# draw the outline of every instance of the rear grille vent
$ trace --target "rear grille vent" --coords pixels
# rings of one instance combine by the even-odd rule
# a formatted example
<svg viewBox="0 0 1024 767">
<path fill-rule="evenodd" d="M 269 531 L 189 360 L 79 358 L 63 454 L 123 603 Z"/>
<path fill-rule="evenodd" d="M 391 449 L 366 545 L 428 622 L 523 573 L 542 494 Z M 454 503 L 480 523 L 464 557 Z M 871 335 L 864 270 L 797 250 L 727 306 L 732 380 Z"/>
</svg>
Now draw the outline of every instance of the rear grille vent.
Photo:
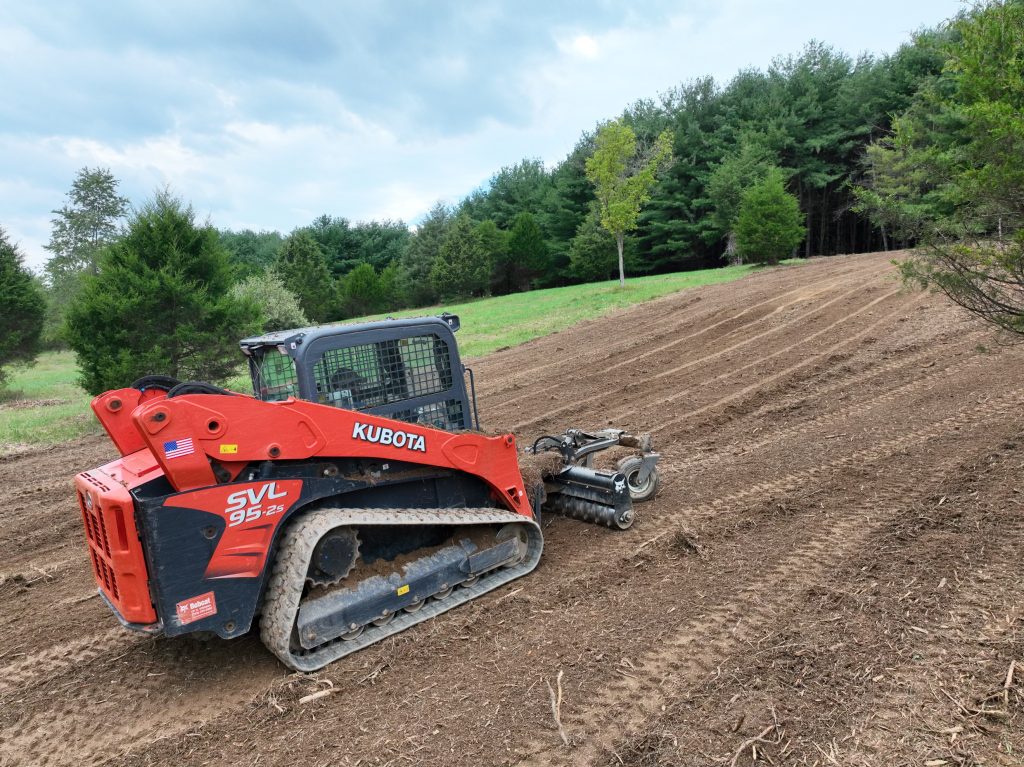
<svg viewBox="0 0 1024 767">
<path fill-rule="evenodd" d="M 90 542 L 98 547 L 109 557 L 111 550 L 104 515 L 98 505 L 94 504 L 91 511 L 81 494 L 79 500 L 87 537 Z"/>
<path fill-rule="evenodd" d="M 102 492 L 108 492 L 109 490 L 108 486 L 91 475 L 87 473 L 83 473 L 81 476 L 87 481 L 98 489 Z"/>
<path fill-rule="evenodd" d="M 119 591 L 114 571 L 107 561 L 111 554 L 110 544 L 103 513 L 98 504 L 94 504 L 90 511 L 83 496 L 80 492 L 78 498 L 95 578 L 115 601 L 119 598 Z M 93 484 L 102 486 L 100 482 L 93 482 Z"/>
<path fill-rule="evenodd" d="M 102 583 L 105 588 L 113 597 L 116 600 L 120 598 L 116 578 L 113 569 L 109 567 L 103 559 L 97 555 L 96 550 L 90 549 L 90 553 L 92 561 L 95 576 L 98 582 Z"/>
</svg>

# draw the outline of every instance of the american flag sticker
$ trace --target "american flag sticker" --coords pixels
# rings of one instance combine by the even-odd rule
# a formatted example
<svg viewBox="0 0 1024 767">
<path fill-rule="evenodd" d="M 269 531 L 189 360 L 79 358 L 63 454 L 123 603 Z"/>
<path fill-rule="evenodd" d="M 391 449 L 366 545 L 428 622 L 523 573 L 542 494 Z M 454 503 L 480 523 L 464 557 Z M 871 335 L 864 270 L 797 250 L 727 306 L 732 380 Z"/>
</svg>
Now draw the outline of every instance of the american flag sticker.
<svg viewBox="0 0 1024 767">
<path fill-rule="evenodd" d="M 166 442 L 163 445 L 166 459 L 176 458 L 189 455 L 194 453 L 194 448 L 192 438 L 184 438 Z"/>
</svg>

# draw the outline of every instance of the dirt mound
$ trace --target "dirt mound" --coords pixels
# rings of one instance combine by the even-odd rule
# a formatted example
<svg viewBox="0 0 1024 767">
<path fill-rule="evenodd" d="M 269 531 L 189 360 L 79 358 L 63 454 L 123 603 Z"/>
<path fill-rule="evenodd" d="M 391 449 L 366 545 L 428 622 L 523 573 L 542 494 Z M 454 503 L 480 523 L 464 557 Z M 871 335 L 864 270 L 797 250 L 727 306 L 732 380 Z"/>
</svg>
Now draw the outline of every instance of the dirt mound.
<svg viewBox="0 0 1024 767">
<path fill-rule="evenodd" d="M 545 517 L 546 556 L 534 575 L 332 665 L 314 677 L 289 675 L 252 636 L 230 642 L 147 639 L 119 628 L 92 588 L 70 476 L 111 456 L 109 444 L 99 438 L 0 458 L 3 525 L 0 538 L 0 765 L 407 764 L 661 765 L 755 764 L 1014 764 L 1024 750 L 1024 594 L 1019 585 L 1024 546 L 1024 348 L 991 351 L 991 333 L 933 296 L 901 290 L 889 254 L 820 259 L 653 301 L 475 361 L 480 410 L 487 428 L 515 430 L 520 443 L 568 428 L 618 427 L 654 433 L 663 490 L 624 534 L 559 518 Z M 547 683 L 557 689 L 560 671 L 565 747 L 553 720 Z"/>
</svg>

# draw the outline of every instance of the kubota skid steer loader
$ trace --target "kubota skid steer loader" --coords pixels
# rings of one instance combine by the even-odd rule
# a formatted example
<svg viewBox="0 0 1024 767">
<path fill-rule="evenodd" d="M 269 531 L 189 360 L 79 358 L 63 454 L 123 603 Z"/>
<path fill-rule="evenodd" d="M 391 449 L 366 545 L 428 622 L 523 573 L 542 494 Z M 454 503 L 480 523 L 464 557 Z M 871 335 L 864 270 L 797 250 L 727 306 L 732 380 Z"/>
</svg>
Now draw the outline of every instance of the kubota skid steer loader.
<svg viewBox="0 0 1024 767">
<path fill-rule="evenodd" d="M 91 406 L 122 456 L 75 479 L 93 571 L 102 597 L 126 627 L 173 636 L 197 631 L 230 639 L 250 631 L 257 617 L 262 640 L 289 668 L 309 671 L 481 595 L 534 569 L 542 553 L 541 513 L 551 512 L 623 530 L 633 524 L 633 501 L 653 497 L 659 480 L 649 439 L 614 430 L 542 436 L 528 450 L 545 468 L 525 484 L 513 435 L 485 436 L 478 429 L 472 373 L 461 364 L 454 336 L 459 318 L 444 316 L 289 330 L 241 340 L 253 381 L 254 395 L 237 394 L 208 384 L 151 376 L 96 397 Z M 593 469 L 594 454 L 611 446 L 631 447 L 634 452 L 610 472 Z"/>
</svg>

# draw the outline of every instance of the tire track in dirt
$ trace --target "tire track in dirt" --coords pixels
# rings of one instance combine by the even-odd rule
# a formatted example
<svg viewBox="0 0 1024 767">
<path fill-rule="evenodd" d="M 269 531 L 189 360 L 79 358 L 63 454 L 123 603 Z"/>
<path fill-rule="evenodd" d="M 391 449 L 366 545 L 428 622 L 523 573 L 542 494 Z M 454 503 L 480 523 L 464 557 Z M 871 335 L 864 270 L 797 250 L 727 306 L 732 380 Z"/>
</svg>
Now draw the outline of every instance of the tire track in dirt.
<svg viewBox="0 0 1024 767">
<path fill-rule="evenodd" d="M 845 347 L 854 343 L 886 323 L 891 316 L 899 311 L 901 307 L 896 307 L 877 321 L 847 338 L 820 351 L 810 352 L 798 363 L 772 374 L 692 410 L 659 421 L 657 425 L 649 429 L 650 433 L 656 434 L 670 428 L 678 429 L 679 424 L 701 414 L 719 409 L 736 400 L 757 393 L 769 384 L 792 377 L 794 373 L 805 369 Z M 664 406 L 687 394 L 688 389 L 656 399 L 652 406 Z M 610 420 L 629 424 L 628 417 L 631 413 L 637 413 L 637 408 L 633 408 L 611 415 Z M 850 315 L 852 317 L 891 297 L 896 293 L 890 293 L 873 300 Z M 816 337 L 828 331 L 838 329 L 843 323 L 842 319 L 815 334 Z M 768 359 L 778 355 L 777 351 L 740 370 L 745 370 L 762 364 Z M 711 379 L 709 383 L 729 378 L 731 374 L 725 373 Z M 789 351 L 804 344 L 800 342 L 782 351 Z M 678 431 L 670 439 L 679 437 Z M 811 338 L 805 339 L 808 343 Z"/>
<path fill-rule="evenodd" d="M 89 662 L 114 649 L 121 651 L 135 643 L 146 641 L 138 635 L 119 626 L 108 630 L 58 643 L 38 652 L 26 654 L 19 660 L 0 667 L 0 702 L 5 694 L 31 682 L 41 675 L 61 675 L 70 668 Z"/>
<path fill-rule="evenodd" d="M 827 763 L 868 765 L 917 764 L 947 760 L 952 764 L 1006 763 L 998 754 L 975 753 L 966 740 L 962 749 L 954 734 L 972 729 L 954 703 L 937 693 L 942 685 L 952 694 L 978 676 L 982 684 L 974 686 L 977 702 L 1001 684 L 1013 651 L 1014 624 L 1024 639 L 1024 602 L 1015 598 L 1015 571 L 1024 550 L 1024 517 L 1004 508 L 1015 494 L 1000 488 L 1021 469 L 1019 443 L 1024 421 L 988 421 L 983 429 L 1005 437 L 997 452 L 975 440 L 950 472 L 899 497 L 898 511 L 823 579 L 804 579 L 772 599 L 778 611 L 761 624 L 744 623 L 750 649 L 721 658 L 714 672 L 671 694 L 671 700 L 636 730 L 603 752 L 599 764 L 691 764 L 696 753 L 707 763 L 729 758 L 741 742 L 777 717 L 786 733 L 778 744 L 765 746 L 765 763 L 810 764 L 825 754 Z M 999 739 L 1017 753 L 1024 744 L 1024 730 L 1014 728 L 1012 707 L 985 725 L 1006 721 Z M 988 741 L 989 751 L 1001 751 L 1000 741 Z M 999 642 L 1005 646 L 1001 659 L 992 652 Z M 915 460 L 928 461 L 928 453 L 916 452 Z M 966 691 L 956 697 L 969 701 Z"/>
<path fill-rule="evenodd" d="M 658 528 L 663 534 L 695 524 L 702 517 L 719 516 L 723 508 L 731 507 L 764 495 L 795 490 L 805 486 L 808 480 L 851 465 L 865 465 L 877 462 L 898 451 L 928 440 L 958 424 L 973 422 L 983 417 L 1001 417 L 1009 412 L 1015 412 L 1024 401 L 1024 388 L 1007 393 L 1003 398 L 966 409 L 939 422 L 873 447 L 800 472 L 793 473 L 769 483 L 763 483 L 711 501 L 682 514 L 680 520 L 658 521 Z M 165 710 L 170 720 L 156 713 L 164 710 L 164 704 L 157 700 L 140 712 L 149 722 L 145 725 L 137 718 L 132 725 L 132 740 L 138 747 L 160 736 L 179 731 L 178 723 L 183 729 L 199 720 L 192 718 L 182 723 L 177 720 L 181 713 L 173 705 Z M 29 721 L 32 731 L 52 734 L 60 727 L 69 726 L 68 738 L 80 731 L 81 723 L 75 712 L 77 702 L 46 717 Z M 76 665 L 119 650 L 121 654 L 125 653 L 123 632 L 119 630 L 101 636 L 99 641 L 82 642 L 83 654 L 70 660 Z M 635 547 L 635 541 L 617 537 L 602 548 L 602 556 L 606 557 L 625 552 Z M 42 747 L 31 737 L 25 736 L 15 740 L 11 746 L 22 752 L 38 755 Z M 216 714 L 217 703 L 197 700 L 190 707 L 193 717 Z M 814 539 L 800 556 L 807 557 L 827 546 Z M 89 754 L 68 751 L 61 758 L 88 759 Z M 845 535 L 846 526 L 834 530 L 824 538 L 830 542 L 834 536 Z M 120 740 L 113 735 L 101 741 L 100 746 L 109 746 Z M 51 657 L 60 656 L 62 647 L 47 655 Z M 248 698 L 242 693 L 236 702 L 243 702 Z M 137 645 L 148 640 L 135 640 L 130 644 Z M 32 677 L 26 676 L 16 681 L 27 681 Z M 31 666 L 33 659 L 20 667 Z M 837 547 L 835 556 L 842 556 Z"/>
<path fill-rule="evenodd" d="M 815 306 L 799 316 L 787 319 L 782 325 L 764 330 L 730 346 L 691 360 L 685 363 L 646 377 L 645 387 L 654 381 L 692 369 L 725 356 L 766 337 L 801 323 L 849 297 L 866 290 L 863 286 L 858 286 L 821 305 Z M 864 308 L 835 321 L 818 331 L 783 349 L 767 355 L 741 368 L 729 371 L 702 383 L 710 383 L 730 377 L 804 344 L 831 330 L 848 319 L 859 315 Z M 528 426 L 549 420 L 555 416 L 590 404 L 608 397 L 607 390 L 590 396 L 574 398 L 572 402 L 547 411 L 516 424 L 511 428 L 518 432 Z M 637 408 L 628 408 L 608 414 L 608 419 L 617 420 L 636 413 Z M 683 394 L 673 394 L 655 401 L 650 405 L 669 404 Z M 883 298 L 898 294 L 899 290 L 886 294 Z M 866 305 L 872 307 L 877 300 Z"/>
<path fill-rule="evenodd" d="M 684 420 L 716 408 L 752 393 L 767 384 L 783 378 L 835 353 L 839 350 L 855 342 L 875 330 L 904 307 L 898 306 L 885 316 L 840 342 L 833 344 L 822 351 L 811 352 L 800 362 L 785 368 L 739 390 L 693 410 L 671 417 L 652 429 L 650 433 L 657 433 Z M 827 332 L 831 331 L 882 302 L 897 295 L 900 291 L 893 291 L 875 299 L 846 317 L 835 322 L 799 342 L 736 370 L 738 373 L 764 363 L 768 360 L 805 344 Z M 663 406 L 671 403 L 686 395 L 685 391 L 660 398 L 651 406 Z M 636 406 L 612 415 L 612 419 L 625 420 L 629 415 L 638 413 Z M 732 373 L 726 373 L 711 379 L 708 384 L 731 377 Z"/>
<path fill-rule="evenodd" d="M 583 347 L 581 357 L 589 363 L 579 369 L 584 378 L 602 377 L 601 363 L 611 360 L 621 361 L 623 355 L 682 328 L 696 325 L 733 306 L 732 294 L 735 286 L 751 287 L 759 292 L 751 308 L 770 305 L 791 294 L 814 292 L 823 283 L 830 285 L 877 273 L 879 266 L 868 259 L 858 258 L 856 262 L 839 266 L 833 263 L 815 263 L 782 267 L 748 276 L 734 283 L 727 283 L 667 296 L 642 304 L 646 317 L 643 323 L 630 328 L 630 332 L 613 334 L 609 342 Z M 483 396 L 503 395 L 528 385 L 535 394 L 537 384 L 545 382 L 539 371 L 552 371 L 552 384 L 546 390 L 557 389 L 559 385 L 564 386 L 564 363 L 561 358 L 535 366 L 521 367 L 515 364 L 517 357 L 546 359 L 553 355 L 544 355 L 540 347 L 557 346 L 563 334 L 584 335 L 618 323 L 618 319 L 632 316 L 638 307 L 632 307 L 574 326 L 571 330 L 538 339 L 511 350 L 504 351 L 475 361 L 485 371 L 493 364 L 500 366 L 502 375 L 486 379 L 481 389 Z M 810 281 L 790 290 L 779 289 L 771 278 L 781 282 L 788 276 L 793 276 L 792 268 L 804 277 L 813 274 L 819 281 Z M 529 399 L 528 395 L 517 399 Z"/>
<path fill-rule="evenodd" d="M 830 524 L 820 523 L 817 530 L 792 553 L 724 603 L 674 629 L 672 636 L 660 640 L 657 647 L 630 665 L 629 671 L 602 688 L 587 705 L 563 718 L 568 728 L 589 733 L 587 742 L 570 753 L 536 741 L 536 752 L 519 765 L 594 765 L 601 754 L 611 750 L 614 742 L 640 726 L 647 718 L 654 717 L 671 696 L 663 691 L 670 678 L 703 679 L 727 657 L 745 651 L 747 635 L 740 627 L 743 623 L 759 625 L 771 620 L 778 609 L 778 600 L 768 597 L 787 591 L 788 584 L 815 582 L 839 564 L 868 539 L 872 533 L 899 513 L 910 493 L 904 483 L 897 482 L 859 507 L 823 516 L 832 518 Z M 1008 414 L 1017 413 L 1024 399 L 1024 388 L 1008 394 L 1004 401 L 984 403 L 893 442 L 892 451 L 921 446 L 965 423 L 980 424 L 992 420 L 1003 421 Z M 955 453 L 932 465 L 918 480 L 920 485 L 929 486 L 959 462 Z M 706 512 L 736 501 L 764 493 L 765 484 L 737 494 L 728 501 L 718 499 L 702 509 Z M 875 449 L 872 456 L 863 456 L 860 465 L 875 463 L 885 457 L 885 451 Z M 677 683 L 670 694 L 677 697 L 683 693 Z M 777 487 L 795 489 L 785 479 Z M 833 468 L 850 463 L 846 458 L 829 468 Z M 820 466 L 812 475 L 822 474 Z"/>
<path fill-rule="evenodd" d="M 195 668 L 198 643 L 124 636 L 116 629 L 51 649 L 22 665 L 22 681 L 34 678 L 26 663 L 58 659 L 62 650 L 71 656 L 56 663 L 62 676 L 47 675 L 45 682 L 17 695 L 5 694 L 5 708 L 9 710 L 47 700 L 50 705 L 7 723 L 10 714 L 0 714 L 0 722 L 9 736 L 0 741 L 0 765 L 99 765 L 120 752 L 162 739 L 182 734 L 195 725 L 248 702 L 256 692 L 284 673 L 255 640 L 248 639 L 220 646 L 210 642 L 203 653 L 216 661 Z M 238 674 L 238 667 L 246 667 L 246 674 Z"/>
<path fill-rule="evenodd" d="M 912 379 L 894 388 L 878 391 L 866 399 L 808 419 L 804 419 L 782 429 L 773 429 L 762 438 L 752 440 L 748 438 L 742 440 L 743 454 L 721 452 L 673 461 L 663 473 L 666 477 L 714 462 L 720 469 L 723 462 L 727 463 L 760 448 L 812 434 L 826 426 L 832 426 L 859 417 L 908 395 L 933 390 L 947 383 L 949 379 L 978 367 L 986 360 L 981 355 L 960 360 L 944 368 L 934 368 L 924 376 Z M 924 350 L 913 359 L 900 361 L 849 380 L 851 384 L 861 383 L 893 373 L 904 367 L 917 367 L 914 361 L 931 353 Z M 771 417 L 772 413 L 763 414 L 759 411 L 752 411 L 748 416 Z M 817 390 L 816 395 L 826 393 L 827 389 Z"/>
<path fill-rule="evenodd" d="M 705 340 L 712 343 L 724 340 L 754 325 L 766 322 L 790 306 L 808 301 L 838 286 L 846 284 L 844 280 L 832 278 L 810 291 L 805 285 L 756 303 L 727 318 L 705 325 L 700 329 L 662 344 L 652 349 L 648 348 L 648 342 L 666 334 L 662 333 L 651 333 L 651 327 L 646 327 L 647 341 L 632 339 L 621 345 L 632 350 L 638 345 L 646 351 L 623 358 L 622 348 L 605 349 L 601 358 L 592 364 L 599 369 L 602 378 L 613 371 L 628 367 L 634 367 L 641 361 L 664 353 L 688 341 L 708 335 L 714 330 L 753 313 L 747 320 L 717 336 L 711 336 Z M 563 389 L 565 384 L 563 379 L 549 385 L 538 387 L 531 386 L 529 393 L 505 399 L 503 404 L 509 406 Z M 692 318 L 686 316 L 673 324 L 672 330 L 697 325 L 702 316 Z M 798 296 L 794 299 L 779 304 L 779 300 L 794 294 Z M 771 309 L 762 313 L 755 311 L 764 307 Z M 610 365 L 601 365 L 610 360 L 618 360 Z M 550 363 L 558 368 L 561 374 L 561 364 Z"/>
</svg>

